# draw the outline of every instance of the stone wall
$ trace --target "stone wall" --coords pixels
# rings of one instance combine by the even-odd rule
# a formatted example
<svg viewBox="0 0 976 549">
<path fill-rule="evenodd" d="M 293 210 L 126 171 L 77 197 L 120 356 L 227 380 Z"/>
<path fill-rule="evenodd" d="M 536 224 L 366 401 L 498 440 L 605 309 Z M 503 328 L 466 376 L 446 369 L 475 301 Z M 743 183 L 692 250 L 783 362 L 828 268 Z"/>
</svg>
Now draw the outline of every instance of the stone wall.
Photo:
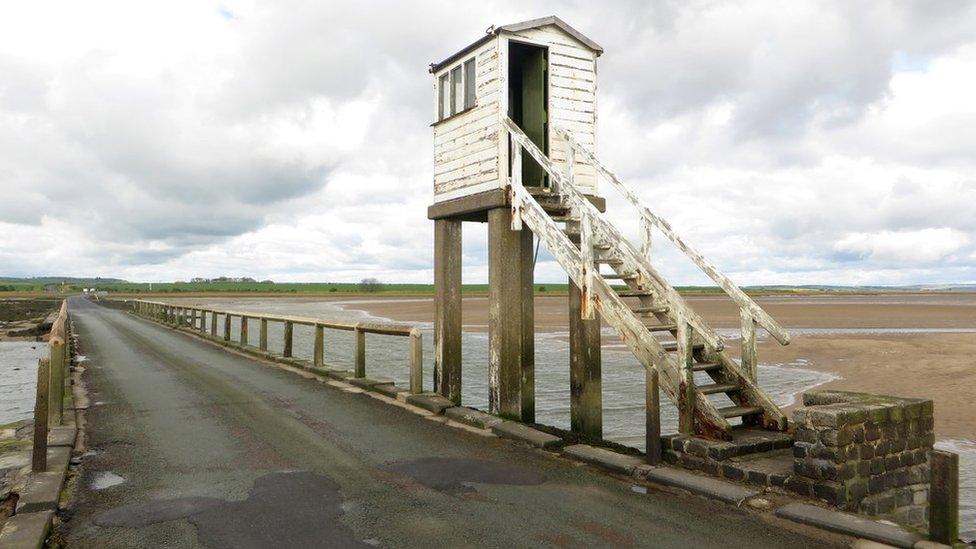
<svg viewBox="0 0 976 549">
<path fill-rule="evenodd" d="M 884 517 L 906 525 L 926 525 L 929 491 L 929 470 L 928 457 L 934 442 L 932 400 L 908 399 L 862 393 L 819 390 L 803 394 L 803 407 L 794 411 L 793 418 L 796 425 L 793 464 L 795 474 L 787 480 L 786 489 L 820 499 L 844 510 Z"/>
</svg>

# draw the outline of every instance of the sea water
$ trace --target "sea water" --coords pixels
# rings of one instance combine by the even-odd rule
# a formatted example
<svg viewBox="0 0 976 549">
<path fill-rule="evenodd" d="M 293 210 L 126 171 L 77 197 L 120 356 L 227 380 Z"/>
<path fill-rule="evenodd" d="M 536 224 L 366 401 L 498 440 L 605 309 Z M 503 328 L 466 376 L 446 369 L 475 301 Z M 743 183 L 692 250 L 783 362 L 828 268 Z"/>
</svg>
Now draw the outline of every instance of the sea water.
<svg viewBox="0 0 976 549">
<path fill-rule="evenodd" d="M 0 342 L 0 425 L 32 417 L 35 401 L 35 394 L 38 359 L 47 356 L 49 351 L 46 343 L 40 342 Z"/>
</svg>

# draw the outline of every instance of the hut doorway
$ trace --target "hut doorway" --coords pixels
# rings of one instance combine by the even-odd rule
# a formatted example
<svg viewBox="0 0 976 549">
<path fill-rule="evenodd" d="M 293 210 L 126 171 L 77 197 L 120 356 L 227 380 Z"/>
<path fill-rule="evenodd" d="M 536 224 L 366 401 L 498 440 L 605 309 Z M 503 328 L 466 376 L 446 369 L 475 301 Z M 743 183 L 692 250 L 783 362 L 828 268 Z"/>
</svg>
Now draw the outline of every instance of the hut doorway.
<svg viewBox="0 0 976 549">
<path fill-rule="evenodd" d="M 548 131 L 548 48 L 518 42 L 510 41 L 508 58 L 508 115 L 540 149 L 544 154 L 549 155 Z M 548 177 L 544 170 L 531 158 L 523 157 L 522 180 L 524 186 L 548 186 Z M 511 174 L 511 159 L 508 170 Z"/>
</svg>

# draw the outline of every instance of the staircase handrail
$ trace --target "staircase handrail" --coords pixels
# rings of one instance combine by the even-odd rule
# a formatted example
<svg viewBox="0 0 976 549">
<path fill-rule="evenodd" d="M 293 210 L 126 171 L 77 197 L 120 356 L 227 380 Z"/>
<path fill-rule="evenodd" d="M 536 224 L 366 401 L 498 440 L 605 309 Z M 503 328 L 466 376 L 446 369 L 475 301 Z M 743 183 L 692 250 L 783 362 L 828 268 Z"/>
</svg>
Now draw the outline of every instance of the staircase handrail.
<svg viewBox="0 0 976 549">
<path fill-rule="evenodd" d="M 568 131 L 558 126 L 554 126 L 553 130 L 577 151 L 622 195 L 635 207 L 642 219 L 656 227 L 680 250 L 710 278 L 744 311 L 760 326 L 766 329 L 772 337 L 782 345 L 788 345 L 790 341 L 790 334 L 760 306 L 725 275 L 719 271 L 717 267 L 677 234 L 666 220 L 655 214 L 626 186 L 608 169 L 600 163 L 592 152 L 584 146 Z"/>
<path fill-rule="evenodd" d="M 558 172 L 551 162 L 511 119 L 503 116 L 501 121 L 514 141 L 520 145 L 548 174 L 555 184 L 555 188 L 571 199 L 574 205 L 590 218 L 598 221 L 595 227 L 608 235 L 607 242 L 618 245 L 628 264 L 624 265 L 641 274 L 642 281 L 655 285 L 665 301 L 675 312 L 685 318 L 694 329 L 697 336 L 708 346 L 719 351 L 724 349 L 724 341 L 684 300 L 680 295 L 660 273 L 639 255 L 630 243 L 596 207 L 573 184 L 569 184 L 568 179 Z"/>
</svg>

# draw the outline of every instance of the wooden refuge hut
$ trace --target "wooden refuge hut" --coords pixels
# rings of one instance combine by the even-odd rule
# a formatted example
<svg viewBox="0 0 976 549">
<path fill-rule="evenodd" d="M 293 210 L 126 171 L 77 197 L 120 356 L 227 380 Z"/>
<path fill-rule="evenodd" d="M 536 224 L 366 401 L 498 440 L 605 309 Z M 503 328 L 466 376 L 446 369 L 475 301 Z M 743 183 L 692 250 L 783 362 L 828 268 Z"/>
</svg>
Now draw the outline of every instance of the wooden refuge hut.
<svg viewBox="0 0 976 549">
<path fill-rule="evenodd" d="M 604 50 L 594 41 L 555 16 L 489 28 L 483 37 L 429 67 L 433 83 L 434 193 L 427 217 L 435 221 L 435 385 L 439 394 L 461 404 L 461 226 L 464 221 L 488 222 L 489 268 L 489 406 L 491 413 L 527 422 L 535 421 L 533 299 L 534 239 L 547 248 L 569 277 L 571 429 L 589 436 L 602 436 L 602 399 L 600 343 L 601 320 L 615 329 L 648 373 L 648 449 L 658 446 L 653 428 L 658 384 L 679 407 L 681 432 L 730 440 L 735 425 L 744 424 L 775 430 L 786 429 L 786 417 L 756 384 L 756 330 L 763 327 L 783 345 L 790 340 L 786 332 L 741 290 L 681 238 L 596 159 L 597 59 Z M 739 362 L 728 356 L 722 337 L 696 314 L 651 263 L 651 234 L 658 230 L 715 281 L 741 309 L 743 348 Z M 632 245 L 604 214 L 604 200 L 598 196 L 598 180 L 608 184 L 634 206 L 641 223 L 641 243 Z"/>
</svg>

